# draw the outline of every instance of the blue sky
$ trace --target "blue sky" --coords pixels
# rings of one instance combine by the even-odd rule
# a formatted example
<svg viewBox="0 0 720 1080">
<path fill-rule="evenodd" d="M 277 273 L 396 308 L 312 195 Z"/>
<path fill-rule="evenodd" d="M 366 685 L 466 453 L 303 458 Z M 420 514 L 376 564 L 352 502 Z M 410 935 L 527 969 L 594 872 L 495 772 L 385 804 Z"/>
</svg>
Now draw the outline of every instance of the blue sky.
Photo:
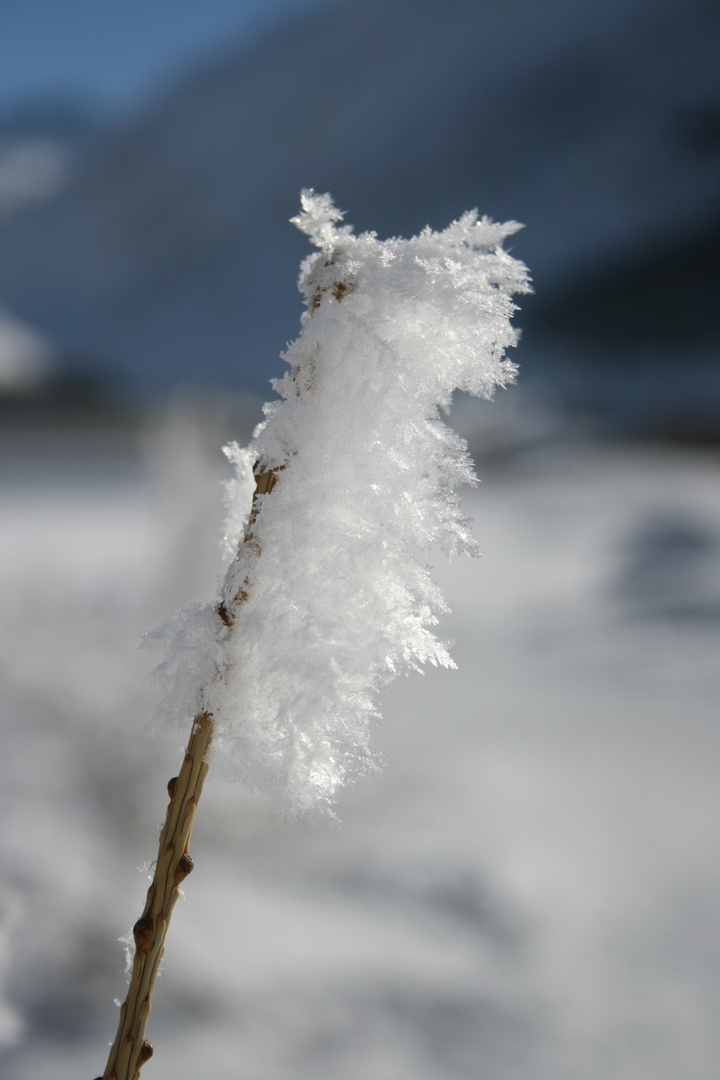
<svg viewBox="0 0 720 1080">
<path fill-rule="evenodd" d="M 129 111 L 181 74 L 183 70 L 235 40 L 249 40 L 298 11 L 341 0 L 0 0 L 0 114 L 26 102 L 48 99 L 77 101 L 115 112 Z"/>
</svg>

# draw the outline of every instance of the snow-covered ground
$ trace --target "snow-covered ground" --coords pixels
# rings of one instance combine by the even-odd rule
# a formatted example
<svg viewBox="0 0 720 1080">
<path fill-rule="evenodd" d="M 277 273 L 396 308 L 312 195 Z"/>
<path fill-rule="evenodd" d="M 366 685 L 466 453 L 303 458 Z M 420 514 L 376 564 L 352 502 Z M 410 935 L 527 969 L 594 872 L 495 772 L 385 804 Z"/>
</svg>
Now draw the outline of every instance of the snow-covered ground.
<svg viewBox="0 0 720 1080">
<path fill-rule="evenodd" d="M 263 800 L 209 778 L 191 847 L 196 865 L 174 919 L 148 1031 L 157 1051 L 143 1074 L 161 1080 L 203 1076 L 224 1080 L 715 1080 L 719 1066 L 718 1002 L 720 597 L 720 457 L 714 452 L 573 443 L 480 464 L 484 484 L 466 500 L 485 557 L 435 564 L 454 611 L 444 627 L 460 669 L 401 680 L 385 698 L 380 738 L 391 765 L 345 797 L 340 830 L 283 824 Z M 0 1055 L 4 1080 L 76 1080 L 101 1074 L 124 988 L 121 936 L 139 915 L 147 882 L 135 869 L 152 857 L 166 802 L 164 784 L 180 763 L 178 739 L 150 741 L 137 732 L 152 707 L 151 656 L 135 649 L 140 634 L 213 587 L 223 465 L 214 435 L 176 418 L 148 437 L 140 458 L 98 442 L 81 457 L 48 444 L 5 456 L 0 476 L 0 713 L 0 882 L 6 1001 L 25 1031 Z"/>
</svg>

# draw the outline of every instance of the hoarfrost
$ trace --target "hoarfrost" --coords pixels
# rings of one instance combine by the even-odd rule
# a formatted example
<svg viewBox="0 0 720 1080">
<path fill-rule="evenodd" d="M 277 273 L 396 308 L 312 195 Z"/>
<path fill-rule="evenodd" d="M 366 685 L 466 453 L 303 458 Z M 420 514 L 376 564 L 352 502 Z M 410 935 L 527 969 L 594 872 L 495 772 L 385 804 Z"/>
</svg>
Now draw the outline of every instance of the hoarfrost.
<svg viewBox="0 0 720 1080">
<path fill-rule="evenodd" d="M 264 405 L 265 418 L 247 450 L 233 444 L 225 450 L 238 476 L 226 486 L 227 523 L 223 543 L 233 555 L 217 603 L 183 609 L 154 637 L 163 639 L 167 657 L 156 672 L 165 692 L 156 717 L 159 724 L 184 724 L 200 710 L 215 717 L 212 770 L 272 796 L 283 815 L 332 819 L 339 789 L 381 765 L 371 739 L 378 692 L 398 674 L 421 670 L 424 664 L 455 666 L 433 629 L 447 606 L 424 564 L 423 554 L 436 545 L 448 554 L 478 554 L 469 523 L 459 507 L 458 486 L 477 482 L 465 443 L 441 419 L 456 388 L 484 398 L 514 380 L 517 367 L 503 355 L 519 336 L 510 324 L 513 294 L 530 291 L 526 268 L 500 245 L 521 227 L 515 223 L 497 224 L 470 211 L 439 234 L 427 228 L 415 238 L 379 241 L 373 232 L 354 236 L 329 196 L 302 192 L 302 213 L 293 220 L 319 250 L 302 263 L 299 286 L 306 303 L 301 334 L 284 355 L 290 370 L 272 385 L 281 398 Z"/>
</svg>

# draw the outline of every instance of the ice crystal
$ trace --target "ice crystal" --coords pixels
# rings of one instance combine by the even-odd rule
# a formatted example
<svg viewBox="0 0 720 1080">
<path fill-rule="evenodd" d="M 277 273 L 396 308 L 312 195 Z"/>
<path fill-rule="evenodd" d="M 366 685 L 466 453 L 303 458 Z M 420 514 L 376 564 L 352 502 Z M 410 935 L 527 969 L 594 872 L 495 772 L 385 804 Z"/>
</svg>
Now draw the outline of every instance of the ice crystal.
<svg viewBox="0 0 720 1080">
<path fill-rule="evenodd" d="M 466 445 L 441 419 L 457 389 L 486 398 L 515 379 L 516 367 L 503 355 L 519 336 L 510 324 L 513 294 L 530 291 L 526 269 L 501 246 L 520 226 L 515 223 L 497 224 L 470 211 L 440 233 L 425 228 L 416 238 L 381 241 L 372 232 L 354 236 L 328 195 L 302 192 L 302 212 L 293 221 L 319 249 L 302 263 L 299 286 L 306 304 L 300 335 L 283 355 L 290 369 L 273 384 L 280 398 L 264 406 L 265 417 L 248 448 L 225 448 L 238 476 L 225 487 L 228 518 L 224 544 L 233 554 L 217 603 L 181 610 L 163 633 L 168 654 L 158 673 L 166 689 L 159 716 L 181 723 L 200 710 L 215 715 L 212 769 L 270 795 L 286 816 L 333 817 L 339 789 L 379 766 L 371 735 L 380 690 L 396 676 L 431 665 L 455 666 L 434 628 L 447 607 L 425 564 L 425 552 L 437 546 L 449 554 L 476 554 L 476 544 L 459 504 L 458 487 L 476 482 Z M 253 474 L 270 480 L 271 490 L 252 499 Z"/>
</svg>

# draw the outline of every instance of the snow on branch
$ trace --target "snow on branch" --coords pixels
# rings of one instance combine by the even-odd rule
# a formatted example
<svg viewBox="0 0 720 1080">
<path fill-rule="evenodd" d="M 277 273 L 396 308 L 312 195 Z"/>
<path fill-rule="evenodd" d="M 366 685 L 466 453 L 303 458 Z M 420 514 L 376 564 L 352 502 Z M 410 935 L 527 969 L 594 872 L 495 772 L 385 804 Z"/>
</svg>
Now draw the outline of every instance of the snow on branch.
<svg viewBox="0 0 720 1080">
<path fill-rule="evenodd" d="M 270 795 L 286 817 L 334 818 L 339 789 L 380 766 L 371 738 L 379 691 L 398 674 L 421 670 L 424 664 L 455 666 L 434 628 L 447 607 L 424 562 L 424 553 L 437 545 L 447 553 L 476 554 L 476 545 L 458 499 L 458 487 L 476 482 L 465 443 L 441 419 L 456 388 L 484 398 L 514 380 L 517 367 L 503 355 L 519 336 L 510 323 L 513 294 L 531 291 L 525 266 L 504 251 L 501 242 L 521 227 L 515 223 L 497 224 L 470 211 L 442 232 L 424 231 L 414 238 L 380 241 L 372 232 L 354 236 L 330 196 L 302 192 L 302 212 L 293 220 L 319 250 L 303 262 L 298 285 L 306 303 L 301 334 L 283 356 L 290 368 L 273 386 L 280 398 L 264 406 L 265 417 L 248 448 L 226 447 L 238 477 L 227 485 L 228 520 L 225 541 L 231 559 L 218 603 L 181 610 L 159 635 L 167 654 L 157 673 L 164 690 L 157 723 L 185 724 L 193 714 L 211 713 L 216 724 L 210 760 L 214 771 Z"/>
</svg>

